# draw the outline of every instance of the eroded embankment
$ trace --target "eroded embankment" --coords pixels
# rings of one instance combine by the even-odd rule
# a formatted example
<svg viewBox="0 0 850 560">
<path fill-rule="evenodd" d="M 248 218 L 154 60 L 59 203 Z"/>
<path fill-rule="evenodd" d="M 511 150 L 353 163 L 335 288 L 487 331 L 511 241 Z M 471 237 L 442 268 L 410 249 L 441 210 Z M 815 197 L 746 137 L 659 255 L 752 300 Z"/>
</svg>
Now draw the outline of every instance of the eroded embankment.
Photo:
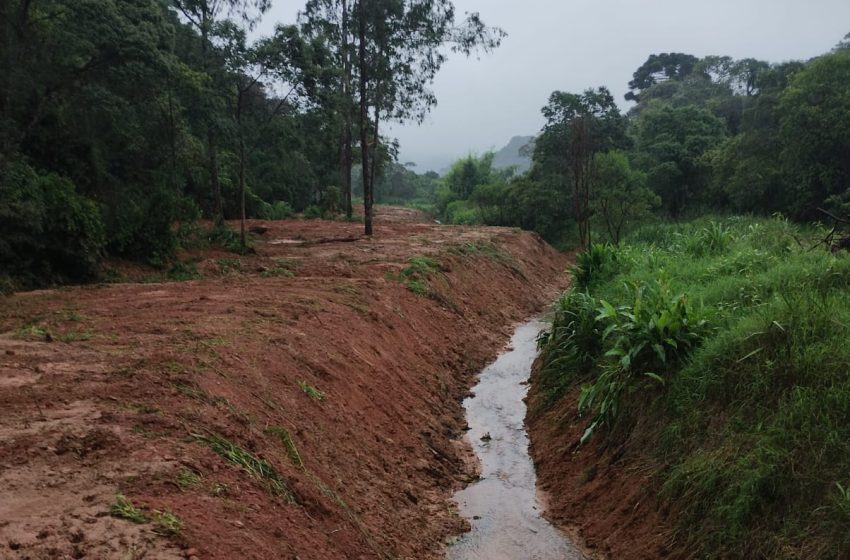
<svg viewBox="0 0 850 560">
<path fill-rule="evenodd" d="M 544 405 L 545 397 L 541 392 L 540 374 L 536 367 L 533 371 L 529 395 L 527 425 L 530 441 L 530 451 L 536 467 L 540 487 L 547 495 L 547 518 L 576 537 L 594 557 L 621 560 L 676 559 L 684 557 L 681 550 L 671 550 L 666 544 L 670 534 L 670 526 L 664 515 L 653 477 L 657 470 L 652 457 L 642 445 L 651 445 L 650 438 L 634 439 L 623 445 L 613 446 L 594 440 L 580 447 L 579 443 L 588 422 L 577 415 L 580 386 L 574 386 L 570 392 L 553 405 Z"/>
<path fill-rule="evenodd" d="M 532 234 L 497 228 L 452 228 L 387 220 L 377 226 L 374 240 L 359 239 L 359 225 L 323 222 L 272 222 L 249 258 L 210 250 L 196 255 L 204 279 L 184 283 L 130 284 L 36 292 L 4 298 L 0 307 L 0 534 L 0 557 L 176 558 L 194 555 L 201 559 L 439 558 L 443 539 L 464 527 L 450 503 L 451 492 L 465 480 L 464 448 L 456 441 L 465 424 L 461 402 L 475 374 L 507 340 L 513 324 L 543 307 L 562 286 L 565 259 Z M 139 507 L 140 525 L 108 514 L 119 493 Z"/>
</svg>

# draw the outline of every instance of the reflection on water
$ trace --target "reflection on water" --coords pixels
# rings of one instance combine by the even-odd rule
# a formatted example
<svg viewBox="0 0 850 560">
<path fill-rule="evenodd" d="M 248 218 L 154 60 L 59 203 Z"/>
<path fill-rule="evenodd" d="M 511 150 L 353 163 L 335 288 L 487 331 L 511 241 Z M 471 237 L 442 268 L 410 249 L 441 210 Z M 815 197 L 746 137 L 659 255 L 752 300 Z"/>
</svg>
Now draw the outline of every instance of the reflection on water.
<svg viewBox="0 0 850 560">
<path fill-rule="evenodd" d="M 524 425 L 526 407 L 523 401 L 528 388 L 522 384 L 528 380 L 532 364 L 537 354 L 536 338 L 544 324 L 536 320 L 518 327 L 512 339 L 512 347 L 482 372 L 478 385 L 474 389 L 475 396 L 464 403 L 470 428 L 469 437 L 481 462 L 482 480 L 457 493 L 454 498 L 460 505 L 461 514 L 472 522 L 472 531 L 462 537 L 448 549 L 448 560 L 579 560 L 585 557 L 563 534 L 540 515 L 542 508 L 536 497 L 536 477 L 533 464 L 528 454 L 528 440 Z"/>
</svg>

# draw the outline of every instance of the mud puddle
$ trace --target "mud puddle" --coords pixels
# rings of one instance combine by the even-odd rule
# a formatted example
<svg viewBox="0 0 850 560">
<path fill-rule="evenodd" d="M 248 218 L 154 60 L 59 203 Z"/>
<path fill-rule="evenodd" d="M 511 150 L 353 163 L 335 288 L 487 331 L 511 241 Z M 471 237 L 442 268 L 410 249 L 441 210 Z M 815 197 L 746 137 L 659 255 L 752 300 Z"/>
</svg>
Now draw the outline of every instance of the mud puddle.
<svg viewBox="0 0 850 560">
<path fill-rule="evenodd" d="M 462 515 L 471 521 L 472 530 L 449 547 L 447 560 L 581 560 L 586 557 L 563 534 L 542 517 L 543 507 L 537 495 L 535 470 L 528 453 L 528 439 L 524 424 L 526 412 L 525 398 L 532 364 L 537 355 L 536 339 L 544 324 L 539 321 L 532 321 L 519 327 L 512 338 L 511 347 L 482 372 L 479 382 L 473 390 L 475 396 L 464 401 L 470 431 L 468 435 L 481 462 L 481 480 L 454 495 Z"/>
</svg>

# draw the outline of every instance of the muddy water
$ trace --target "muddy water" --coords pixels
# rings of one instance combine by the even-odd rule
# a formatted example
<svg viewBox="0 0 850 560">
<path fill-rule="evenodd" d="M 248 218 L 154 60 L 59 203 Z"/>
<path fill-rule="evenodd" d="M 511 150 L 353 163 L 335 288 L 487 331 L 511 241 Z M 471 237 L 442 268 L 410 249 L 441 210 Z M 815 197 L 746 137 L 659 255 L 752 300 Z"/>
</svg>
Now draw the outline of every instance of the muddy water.
<svg viewBox="0 0 850 560">
<path fill-rule="evenodd" d="M 536 489 L 536 475 L 528 451 L 528 440 L 524 425 L 526 410 L 524 400 L 532 364 L 537 354 L 536 337 L 544 325 L 537 320 L 518 327 L 512 339 L 511 348 L 482 372 L 478 385 L 473 389 L 475 396 L 464 403 L 470 428 L 468 435 L 481 462 L 482 479 L 454 495 L 462 515 L 472 522 L 472 531 L 463 536 L 449 548 L 447 558 L 451 560 L 579 560 L 585 557 L 564 535 L 541 516 L 542 508 Z"/>
</svg>

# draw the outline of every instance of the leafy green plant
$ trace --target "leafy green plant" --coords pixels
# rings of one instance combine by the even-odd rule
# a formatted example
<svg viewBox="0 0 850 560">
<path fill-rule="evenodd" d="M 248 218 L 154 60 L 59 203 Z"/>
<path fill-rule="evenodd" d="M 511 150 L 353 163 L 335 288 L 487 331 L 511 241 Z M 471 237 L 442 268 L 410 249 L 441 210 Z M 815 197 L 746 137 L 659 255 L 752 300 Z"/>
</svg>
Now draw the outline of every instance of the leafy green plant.
<svg viewBox="0 0 850 560">
<path fill-rule="evenodd" d="M 256 207 L 255 213 L 257 218 L 265 220 L 285 220 L 291 218 L 294 214 L 293 208 L 286 201 L 276 201 L 270 204 L 265 202 L 260 199 L 255 197 L 254 203 Z"/>
<path fill-rule="evenodd" d="M 613 425 L 621 411 L 621 400 L 627 395 L 647 385 L 665 384 L 665 374 L 691 352 L 701 339 L 706 329 L 706 322 L 694 319 L 685 295 L 673 295 L 667 282 L 662 279 L 653 284 L 634 285 L 630 289 L 632 303 L 616 307 L 601 299 L 596 320 L 602 333 L 602 342 L 606 349 L 600 373 L 596 380 L 583 386 L 579 400 L 579 412 L 594 415 L 581 440 L 584 444 L 602 424 Z"/>
<path fill-rule="evenodd" d="M 147 516 L 138 508 L 134 505 L 130 499 L 122 495 L 117 495 L 116 498 L 115 503 L 110 506 L 110 515 L 131 521 L 137 524 L 141 524 L 147 522 Z"/>
<path fill-rule="evenodd" d="M 576 286 L 582 289 L 588 289 L 592 285 L 610 278 L 617 272 L 618 256 L 616 247 L 610 244 L 592 244 L 588 250 L 576 254 L 576 263 L 571 270 Z"/>
<path fill-rule="evenodd" d="M 247 245 L 243 246 L 240 233 L 234 230 L 225 224 L 219 224 L 214 227 L 210 233 L 209 238 L 210 243 L 221 246 L 231 253 L 244 254 L 249 251 L 251 243 L 250 236 L 247 240 Z"/>
<path fill-rule="evenodd" d="M 311 205 L 306 208 L 303 213 L 303 218 L 307 220 L 313 220 L 322 218 L 323 214 L 322 210 L 319 206 Z"/>
<path fill-rule="evenodd" d="M 4 295 L 8 295 L 14 293 L 18 288 L 17 283 L 10 277 L 4 274 L 0 274 L 0 296 Z"/>
<path fill-rule="evenodd" d="M 43 286 L 58 281 L 87 281 L 97 277 L 100 259 L 106 244 L 106 234 L 100 208 L 96 203 L 78 194 L 74 184 L 69 180 L 53 173 L 43 173 L 18 160 L 0 169 L 0 265 L 0 269 L 25 287 Z"/>
<path fill-rule="evenodd" d="M 197 263 L 190 261 L 175 261 L 168 272 L 168 277 L 172 280 L 180 282 L 193 280 L 199 278 L 200 275 L 197 269 Z"/>
<path fill-rule="evenodd" d="M 545 396 L 544 406 L 550 405 L 557 401 L 574 380 L 590 370 L 602 353 L 602 333 L 596 318 L 598 314 L 599 302 L 588 293 L 577 290 L 570 290 L 555 303 L 551 329 L 542 332 L 537 341 L 542 353 L 541 382 Z"/>
<path fill-rule="evenodd" d="M 850 464 L 850 386 L 846 364 L 850 362 L 850 297 L 850 257 L 812 248 L 825 234 L 821 228 L 791 225 L 783 219 L 731 218 L 648 225 L 628 235 L 619 249 L 617 275 L 593 283 L 588 294 L 575 289 L 559 301 L 551 331 L 541 338 L 543 360 L 534 403 L 547 403 L 551 392 L 560 395 L 576 388 L 589 427 L 584 442 L 606 428 L 608 443 L 623 443 L 638 437 L 652 462 L 662 504 L 674 511 L 678 521 L 670 540 L 696 558 L 785 558 L 789 551 L 804 551 L 807 557 L 837 560 L 850 555 L 848 492 L 842 490 Z M 688 238 L 701 241 L 687 250 Z"/>
<path fill-rule="evenodd" d="M 684 250 L 691 255 L 698 257 L 708 255 L 717 255 L 727 251 L 733 240 L 733 238 L 731 230 L 719 222 L 710 221 L 708 225 L 702 228 L 690 235 L 686 235 L 683 240 Z"/>
</svg>

